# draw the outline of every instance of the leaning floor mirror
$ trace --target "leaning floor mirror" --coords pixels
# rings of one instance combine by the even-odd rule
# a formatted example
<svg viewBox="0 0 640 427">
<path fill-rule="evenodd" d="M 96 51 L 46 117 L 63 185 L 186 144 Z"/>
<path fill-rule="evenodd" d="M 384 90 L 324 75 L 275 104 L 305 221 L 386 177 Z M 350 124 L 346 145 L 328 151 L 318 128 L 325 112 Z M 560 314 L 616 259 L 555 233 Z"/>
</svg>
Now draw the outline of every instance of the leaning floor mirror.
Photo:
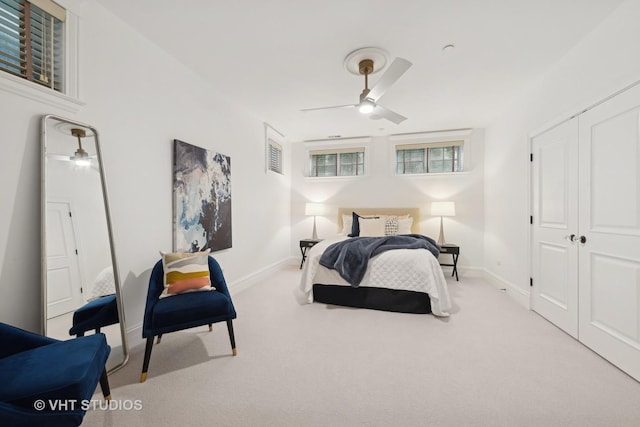
<svg viewBox="0 0 640 427">
<path fill-rule="evenodd" d="M 107 370 L 111 373 L 125 365 L 128 359 L 128 354 L 122 294 L 115 254 L 104 171 L 97 131 L 94 127 L 53 115 L 46 115 L 41 119 L 42 171 L 41 225 L 42 229 L 42 298 L 43 328 L 45 335 L 62 340 L 95 333 L 104 333 L 111 348 L 110 356 L 107 362 Z"/>
</svg>

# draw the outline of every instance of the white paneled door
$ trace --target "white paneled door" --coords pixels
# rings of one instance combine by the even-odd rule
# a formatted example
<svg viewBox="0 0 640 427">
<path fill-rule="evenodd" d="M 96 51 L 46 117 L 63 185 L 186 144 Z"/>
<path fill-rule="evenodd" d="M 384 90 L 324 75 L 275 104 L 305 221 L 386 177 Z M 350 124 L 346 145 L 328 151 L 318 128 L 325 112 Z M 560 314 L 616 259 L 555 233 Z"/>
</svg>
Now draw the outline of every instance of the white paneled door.
<svg viewBox="0 0 640 427">
<path fill-rule="evenodd" d="M 531 305 L 533 309 L 636 379 L 640 381 L 640 84 L 615 96 L 574 118 L 532 139 L 533 164 L 532 169 L 532 280 Z"/>
<path fill-rule="evenodd" d="M 534 138 L 532 142 L 532 206 L 532 279 L 534 284 L 531 295 L 531 304 L 533 309 L 574 337 L 578 338 L 578 254 L 577 245 L 578 221 L 578 124 L 575 118 Z"/>
<path fill-rule="evenodd" d="M 47 253 L 47 318 L 55 317 L 73 311 L 83 303 L 80 272 L 77 253 L 75 236 L 69 203 L 63 202 L 47 202 L 47 233 L 46 237 Z"/>
<path fill-rule="evenodd" d="M 579 305 L 579 337 L 582 342 L 640 381 L 640 85 L 614 97 L 580 116 L 580 166 L 579 227 L 584 243 L 579 243 L 580 284 Z"/>
</svg>

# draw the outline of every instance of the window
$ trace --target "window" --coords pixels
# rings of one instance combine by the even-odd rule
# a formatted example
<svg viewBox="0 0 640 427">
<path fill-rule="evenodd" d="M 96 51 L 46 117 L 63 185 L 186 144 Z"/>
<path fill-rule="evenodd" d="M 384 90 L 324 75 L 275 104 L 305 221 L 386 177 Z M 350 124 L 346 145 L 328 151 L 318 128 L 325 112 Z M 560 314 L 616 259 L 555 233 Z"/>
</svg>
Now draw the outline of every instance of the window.
<svg viewBox="0 0 640 427">
<path fill-rule="evenodd" d="M 410 174 L 433 173 L 458 172 L 463 171 L 463 141 L 453 141 L 449 142 L 444 142 L 404 145 L 396 145 L 396 174 Z"/>
<path fill-rule="evenodd" d="M 283 174 L 282 163 L 282 146 L 269 138 L 268 143 L 268 160 L 267 158 L 268 165 L 268 169 L 279 174 Z"/>
<path fill-rule="evenodd" d="M 364 174 L 364 148 L 347 148 L 349 149 L 326 150 L 310 151 L 310 158 L 311 165 L 310 169 L 310 176 L 315 177 L 348 176 L 358 176 Z"/>
<path fill-rule="evenodd" d="M 4 71 L 19 77 L 62 93 L 64 92 L 64 23 L 67 12 L 61 7 L 49 0 L 0 0 L 0 70 Z"/>
</svg>

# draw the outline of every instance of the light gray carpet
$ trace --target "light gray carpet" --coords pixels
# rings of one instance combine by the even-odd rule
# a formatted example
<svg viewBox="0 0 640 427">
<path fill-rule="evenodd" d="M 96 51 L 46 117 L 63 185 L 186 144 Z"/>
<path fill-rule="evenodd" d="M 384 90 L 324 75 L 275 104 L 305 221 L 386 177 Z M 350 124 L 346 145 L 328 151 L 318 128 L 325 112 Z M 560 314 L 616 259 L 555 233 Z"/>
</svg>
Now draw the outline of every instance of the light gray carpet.
<svg viewBox="0 0 640 427">
<path fill-rule="evenodd" d="M 215 325 L 212 333 L 205 327 L 165 335 L 161 344 L 154 346 L 147 382 L 139 384 L 143 347 L 133 349 L 129 365 L 109 377 L 114 401 L 139 400 L 143 410 L 89 410 L 82 426 L 455 426 L 640 426 L 640 384 L 531 311 L 520 306 L 502 292 L 479 279 L 463 278 L 458 283 L 448 278 L 455 309 L 449 320 L 427 315 L 404 314 L 329 306 L 322 304 L 300 305 L 294 296 L 301 272 L 293 265 L 274 275 L 270 280 L 233 296 L 238 315 L 234 324 L 239 356 L 232 357 L 225 323 Z"/>
</svg>

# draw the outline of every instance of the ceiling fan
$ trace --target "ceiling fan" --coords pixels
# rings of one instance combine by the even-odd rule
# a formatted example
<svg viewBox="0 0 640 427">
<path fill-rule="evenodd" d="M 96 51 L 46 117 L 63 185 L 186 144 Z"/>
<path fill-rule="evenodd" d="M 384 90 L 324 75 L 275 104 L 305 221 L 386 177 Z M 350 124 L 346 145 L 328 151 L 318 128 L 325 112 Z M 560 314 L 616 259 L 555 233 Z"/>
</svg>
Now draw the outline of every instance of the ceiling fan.
<svg viewBox="0 0 640 427">
<path fill-rule="evenodd" d="M 346 108 L 358 108 L 359 112 L 363 114 L 368 114 L 370 118 L 375 120 L 383 118 L 388 120 L 396 124 L 402 123 L 407 118 L 378 104 L 378 101 L 395 82 L 411 67 L 412 63 L 405 59 L 401 58 L 396 58 L 381 77 L 373 88 L 369 89 L 368 84 L 368 76 L 378 70 L 374 68 L 374 59 L 361 57 L 370 53 L 362 49 L 351 53 L 345 60 L 345 65 L 349 69 L 348 61 L 357 60 L 357 70 L 360 75 L 364 75 L 365 81 L 365 87 L 360 95 L 358 104 L 350 104 L 337 106 L 302 109 L 303 112 L 327 109 Z M 382 66 L 384 67 L 384 58 L 381 58 Z"/>
<path fill-rule="evenodd" d="M 78 149 L 75 151 L 73 156 L 48 153 L 48 157 L 52 159 L 66 161 L 70 161 L 74 162 L 77 166 L 86 167 L 91 165 L 91 161 L 97 157 L 96 155 L 89 155 L 87 151 L 82 147 L 82 142 L 81 138 L 84 138 L 88 136 L 93 136 L 93 134 L 88 134 L 86 130 L 81 128 L 71 128 L 70 132 L 72 136 L 77 137 L 78 141 Z"/>
</svg>

